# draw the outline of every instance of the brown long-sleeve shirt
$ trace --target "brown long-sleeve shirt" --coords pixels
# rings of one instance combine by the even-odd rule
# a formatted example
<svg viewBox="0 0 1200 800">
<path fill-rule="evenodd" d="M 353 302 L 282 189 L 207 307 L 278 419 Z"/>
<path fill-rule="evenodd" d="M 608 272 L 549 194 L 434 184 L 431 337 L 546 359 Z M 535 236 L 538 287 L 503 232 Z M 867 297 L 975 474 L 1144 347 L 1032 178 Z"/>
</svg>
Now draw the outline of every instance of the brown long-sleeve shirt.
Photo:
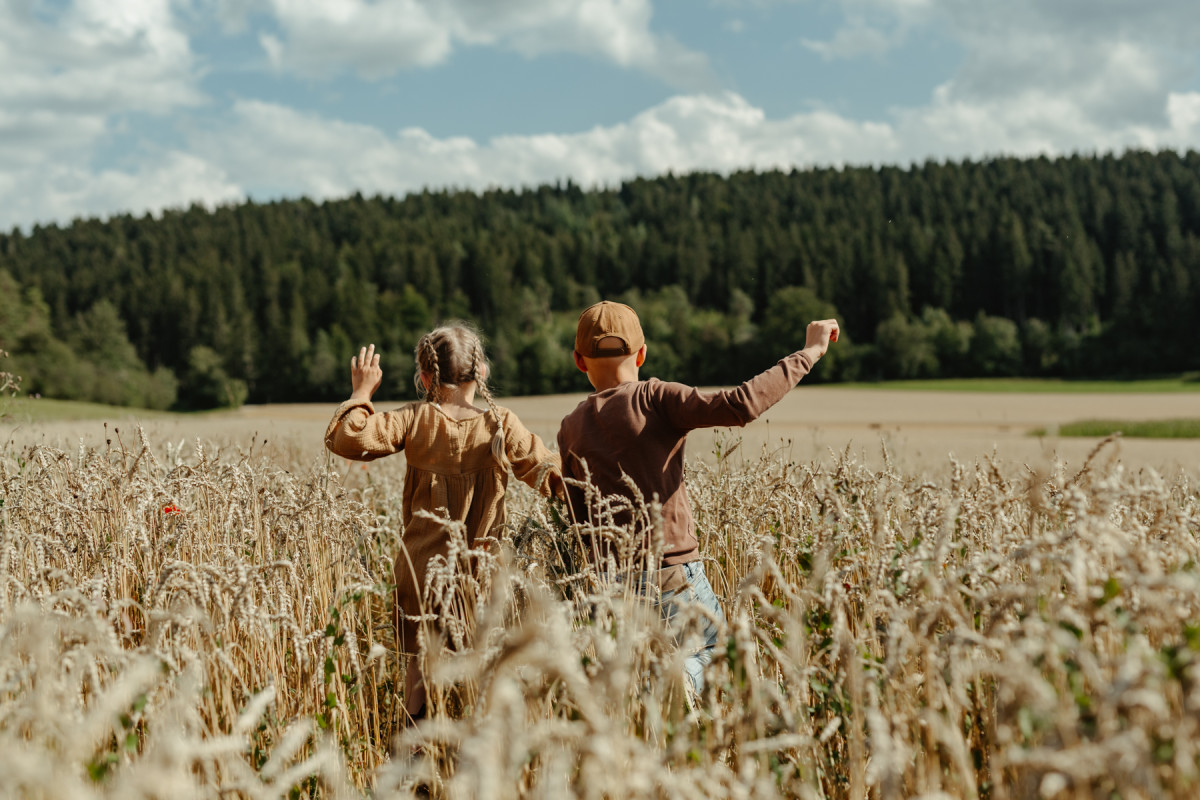
<svg viewBox="0 0 1200 800">
<path fill-rule="evenodd" d="M 776 365 L 735 388 L 706 392 L 683 384 L 652 379 L 628 383 L 592 394 L 562 421 L 558 437 L 564 477 L 582 482 L 587 474 L 601 496 L 616 496 L 634 504 L 635 497 L 621 475 L 627 474 L 648 503 L 656 496 L 661 504 L 664 529 L 663 567 L 685 563 L 699 558 L 695 526 L 684 482 L 684 447 L 688 431 L 703 427 L 742 426 L 752 421 L 784 397 L 814 366 L 808 354 L 801 351 L 780 360 Z M 579 486 L 567 485 L 569 507 L 574 521 L 598 523 L 596 505 Z M 584 541 L 595 555 L 603 556 L 607 548 L 600 542 Z M 627 524 L 633 517 L 629 511 L 613 517 L 617 525 Z"/>
</svg>

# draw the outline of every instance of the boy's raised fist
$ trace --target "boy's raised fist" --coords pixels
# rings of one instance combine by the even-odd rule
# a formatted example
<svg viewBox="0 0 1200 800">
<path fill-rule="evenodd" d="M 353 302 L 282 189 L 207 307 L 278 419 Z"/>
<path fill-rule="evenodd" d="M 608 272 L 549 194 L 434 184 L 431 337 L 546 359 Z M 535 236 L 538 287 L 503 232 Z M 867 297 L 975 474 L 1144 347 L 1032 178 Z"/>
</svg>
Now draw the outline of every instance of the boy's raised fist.
<svg viewBox="0 0 1200 800">
<path fill-rule="evenodd" d="M 829 343 L 837 340 L 840 329 L 836 320 L 832 319 L 814 321 L 809 324 L 806 331 L 806 344 L 805 349 L 815 350 L 817 357 L 823 356 L 828 348 Z"/>
</svg>

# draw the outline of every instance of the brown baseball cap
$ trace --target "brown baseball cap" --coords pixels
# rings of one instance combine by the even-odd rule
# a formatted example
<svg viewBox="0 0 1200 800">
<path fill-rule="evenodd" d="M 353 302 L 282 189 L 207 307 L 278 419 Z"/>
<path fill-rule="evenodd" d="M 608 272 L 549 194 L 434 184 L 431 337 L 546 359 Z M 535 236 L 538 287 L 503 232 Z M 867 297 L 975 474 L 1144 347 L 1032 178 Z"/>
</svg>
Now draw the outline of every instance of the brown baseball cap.
<svg viewBox="0 0 1200 800">
<path fill-rule="evenodd" d="M 636 354 L 645 342 L 643 333 L 637 313 L 627 305 L 610 301 L 602 301 L 585 309 L 579 316 L 575 346 L 575 350 L 583 357 L 598 358 Z M 621 347 L 600 347 L 600 342 L 610 336 L 623 342 Z"/>
</svg>

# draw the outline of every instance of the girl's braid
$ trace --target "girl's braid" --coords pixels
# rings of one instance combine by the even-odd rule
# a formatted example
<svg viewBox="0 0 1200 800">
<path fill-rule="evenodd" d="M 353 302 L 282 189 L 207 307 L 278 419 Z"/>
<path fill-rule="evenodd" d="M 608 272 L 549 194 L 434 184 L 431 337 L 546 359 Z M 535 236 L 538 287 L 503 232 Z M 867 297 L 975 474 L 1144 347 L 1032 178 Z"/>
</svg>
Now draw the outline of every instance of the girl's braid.
<svg viewBox="0 0 1200 800">
<path fill-rule="evenodd" d="M 493 438 L 491 447 L 493 456 L 502 469 L 507 470 L 510 466 L 506 453 L 505 430 L 500 411 L 481 373 L 485 359 L 480 341 L 476 336 L 474 344 L 470 376 L 476 383 L 477 390 L 486 402 L 496 421 L 497 427 L 497 433 Z"/>
<path fill-rule="evenodd" d="M 433 332 L 424 335 L 418 345 L 419 360 L 426 362 L 420 365 L 430 376 L 430 381 L 427 393 L 429 398 L 436 404 L 440 403 L 441 387 L 441 380 L 439 360 L 436 347 L 433 342 Z M 418 374 L 418 390 L 424 389 Z"/>
</svg>

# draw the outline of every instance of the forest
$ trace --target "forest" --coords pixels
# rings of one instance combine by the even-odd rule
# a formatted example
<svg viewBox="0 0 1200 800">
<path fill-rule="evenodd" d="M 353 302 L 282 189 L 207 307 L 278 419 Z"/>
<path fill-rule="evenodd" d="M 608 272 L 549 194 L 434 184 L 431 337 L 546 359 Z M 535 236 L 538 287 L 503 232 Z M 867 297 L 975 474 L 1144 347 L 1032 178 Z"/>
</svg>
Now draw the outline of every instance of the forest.
<svg viewBox="0 0 1200 800">
<path fill-rule="evenodd" d="M 386 400 L 414 396 L 412 349 L 419 335 L 444 319 L 471 319 L 485 334 L 497 392 L 512 395 L 583 391 L 588 385 L 570 360 L 576 314 L 599 298 L 619 299 L 639 310 L 650 350 L 643 374 L 704 385 L 737 383 L 801 345 L 809 319 L 836 316 L 844 336 L 811 381 L 988 376 L 1130 377 L 1200 371 L 1195 323 L 1200 319 L 1200 153 L 1130 151 L 1125 154 L 927 163 L 905 167 L 857 167 L 718 174 L 700 173 L 631 180 L 613 188 L 585 190 L 570 182 L 521 190 L 429 191 L 400 198 L 355 196 L 321 203 L 300 199 L 81 220 L 0 234 L 0 348 L 28 394 L 135 406 L 190 409 L 272 402 L 332 401 L 349 394 L 348 358 L 369 341 L 383 351 Z"/>
</svg>

